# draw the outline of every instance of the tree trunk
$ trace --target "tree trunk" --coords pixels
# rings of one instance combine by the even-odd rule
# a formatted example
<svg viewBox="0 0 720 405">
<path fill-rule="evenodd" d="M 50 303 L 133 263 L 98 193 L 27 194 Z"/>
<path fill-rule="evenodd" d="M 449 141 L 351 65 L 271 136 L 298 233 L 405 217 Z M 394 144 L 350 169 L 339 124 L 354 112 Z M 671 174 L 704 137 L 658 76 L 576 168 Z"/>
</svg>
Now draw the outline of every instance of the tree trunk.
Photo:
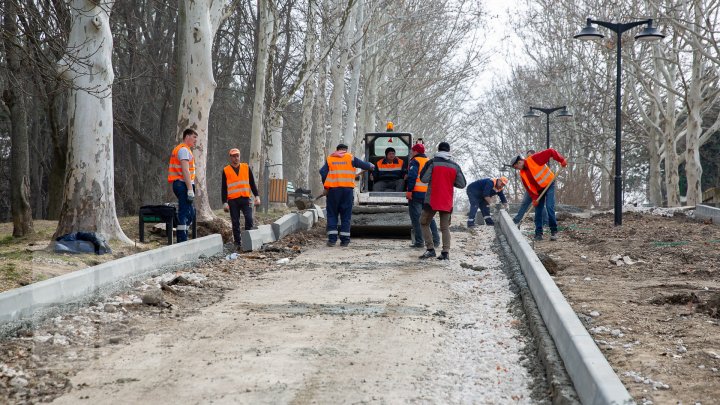
<svg viewBox="0 0 720 405">
<path fill-rule="evenodd" d="M 17 3 L 11 0 L 5 2 L 5 14 L 4 18 L 5 36 L 5 46 L 9 75 L 8 87 L 2 96 L 10 111 L 11 125 L 11 207 L 13 222 L 13 237 L 20 237 L 33 233 L 33 225 L 32 212 L 30 204 L 30 184 L 29 151 L 27 121 L 27 115 L 24 97 L 21 91 L 14 91 L 24 87 L 25 83 L 20 78 L 23 74 L 20 49 L 22 45 L 19 40 L 16 20 L 17 12 Z"/>
<path fill-rule="evenodd" d="M 686 206 L 694 206 L 702 203 L 702 189 L 701 185 L 702 169 L 700 158 L 700 152 L 703 118 L 702 110 L 703 104 L 703 93 L 706 70 L 702 67 L 705 62 L 700 47 L 704 46 L 697 40 L 692 40 L 692 61 L 690 83 L 685 99 L 686 101 L 688 114 L 685 141 L 686 145 L 685 155 L 686 159 L 685 169 L 687 182 Z M 692 11 L 695 26 L 703 26 L 703 12 L 698 1 L 694 1 Z"/>
<path fill-rule="evenodd" d="M 667 103 L 665 107 L 665 118 L 663 124 L 663 131 L 665 154 L 665 174 L 667 201 L 667 207 L 675 207 L 680 205 L 679 194 L 679 188 L 678 159 L 675 142 L 676 130 L 675 102 L 676 98 L 673 92 L 669 92 L 667 98 Z"/>
<path fill-rule="evenodd" d="M 326 146 L 328 138 L 326 120 L 327 107 L 326 94 L 328 78 L 328 70 L 330 62 L 326 60 L 321 63 L 318 75 L 318 82 L 317 101 L 315 104 L 315 116 L 314 120 L 315 135 L 312 139 L 310 171 L 310 184 L 313 196 L 320 196 L 323 191 L 323 186 L 321 177 L 318 172 L 320 168 L 324 165 L 328 152 Z"/>
<path fill-rule="evenodd" d="M 330 99 L 330 133 L 328 137 L 328 149 L 334 150 L 341 139 L 342 133 L 342 127 L 344 92 L 345 86 L 345 74 L 348 61 L 348 52 L 349 30 L 352 24 L 346 24 L 341 28 L 342 30 L 332 62 L 331 76 L 332 88 Z M 336 28 L 340 22 L 336 22 Z"/>
<path fill-rule="evenodd" d="M 185 75 L 177 78 L 183 82 L 178 112 L 176 138 L 181 141 L 183 131 L 188 128 L 194 129 L 199 135 L 193 153 L 195 160 L 195 181 L 196 193 L 195 204 L 197 221 L 208 222 L 213 220 L 215 216 L 210 206 L 207 187 L 208 135 L 210 110 L 212 106 L 217 85 L 213 75 L 212 52 L 214 38 L 218 28 L 227 17 L 235 5 L 232 0 L 215 1 L 211 0 L 185 0 L 182 5 L 184 9 L 184 31 L 179 33 L 183 38 L 178 41 L 184 48 L 179 51 L 180 71 Z"/>
<path fill-rule="evenodd" d="M 313 72 L 308 72 L 311 76 L 305 83 L 303 87 L 302 113 L 301 124 L 301 132 L 298 141 L 299 169 L 295 181 L 298 188 L 308 189 L 310 185 L 310 176 L 314 168 L 310 168 L 311 158 L 311 140 L 313 121 L 313 111 L 314 109 L 317 84 L 317 73 Z M 316 10 L 315 0 L 309 0 L 306 23 L 306 33 L 304 53 L 304 62 L 306 66 L 314 65 L 316 60 L 316 52 L 317 40 L 315 16 Z"/>
<path fill-rule="evenodd" d="M 114 1 L 70 0 L 69 4 L 71 13 L 71 29 L 65 54 L 58 63 L 58 73 L 71 84 L 68 112 L 68 167 L 59 222 L 54 237 L 76 231 L 96 232 L 109 239 L 117 239 L 126 243 L 133 243 L 123 232 L 116 216 L 114 186 L 112 86 L 114 78 L 112 63 L 112 52 L 113 42 L 109 17 Z"/>
<path fill-rule="evenodd" d="M 360 82 L 360 76 L 362 63 L 363 49 L 363 39 L 362 41 L 364 20 L 363 9 L 363 1 L 358 1 L 353 12 L 355 30 L 356 34 L 353 41 L 353 58 L 351 66 L 351 73 L 346 105 L 347 105 L 347 111 L 343 138 L 343 142 L 350 147 L 351 147 L 354 153 L 359 154 L 355 147 L 355 142 L 356 122 L 358 111 L 358 97 Z M 349 20 L 348 25 L 353 25 Z"/>
<path fill-rule="evenodd" d="M 268 160 L 270 165 L 269 170 L 269 179 L 283 179 L 283 165 L 282 144 L 282 133 L 284 122 L 284 120 L 281 112 L 275 109 L 271 109 L 268 121 L 268 139 L 267 146 Z"/>
<path fill-rule="evenodd" d="M 268 46 L 272 31 L 273 23 L 269 7 L 268 0 L 258 0 L 257 4 L 258 14 L 258 19 L 256 53 L 257 57 L 256 62 L 255 92 L 253 106 L 250 143 L 249 163 L 252 169 L 253 173 L 261 173 L 263 138 L 263 120 L 265 109 L 266 79 L 269 53 L 268 52 Z"/>
</svg>

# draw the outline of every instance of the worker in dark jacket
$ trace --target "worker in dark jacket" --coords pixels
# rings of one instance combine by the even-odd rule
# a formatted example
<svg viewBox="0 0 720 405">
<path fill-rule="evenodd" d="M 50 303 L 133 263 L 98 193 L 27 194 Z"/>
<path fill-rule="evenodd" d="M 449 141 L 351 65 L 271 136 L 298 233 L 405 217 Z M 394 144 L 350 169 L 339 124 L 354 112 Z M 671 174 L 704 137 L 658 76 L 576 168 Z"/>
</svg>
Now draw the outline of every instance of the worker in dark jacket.
<svg viewBox="0 0 720 405">
<path fill-rule="evenodd" d="M 385 151 L 385 158 L 377 162 L 377 164 L 372 176 L 374 182 L 373 191 L 388 191 L 399 192 L 403 191 L 405 174 L 404 161 L 396 156 L 396 152 L 394 148 L 388 147 Z"/>
<path fill-rule="evenodd" d="M 551 158 L 560 163 L 562 167 L 567 166 L 567 160 L 559 153 L 553 149 L 546 149 L 525 158 L 519 155 L 512 160 L 511 166 L 520 172 L 520 176 L 523 184 L 529 195 L 535 208 L 535 240 L 543 240 L 543 219 L 545 211 L 547 212 L 551 234 L 550 240 L 557 240 L 557 223 L 555 215 L 555 175 L 550 169 L 547 164 Z M 545 193 L 541 198 L 539 195 Z"/>
<path fill-rule="evenodd" d="M 250 230 L 254 228 L 253 215 L 253 209 L 252 196 L 255 196 L 253 201 L 255 206 L 261 203 L 259 195 L 252 170 L 247 163 L 240 163 L 240 152 L 238 148 L 234 148 L 229 150 L 230 164 L 224 167 L 222 174 L 221 191 L 221 197 L 224 211 L 230 213 L 234 241 L 237 248 L 241 247 L 240 218 L 240 212 L 244 215 L 245 230 Z"/>
<path fill-rule="evenodd" d="M 354 157 L 347 151 L 347 145 L 339 144 L 335 152 L 328 156 L 320 172 L 327 196 L 326 204 L 327 216 L 327 230 L 328 240 L 327 245 L 332 247 L 336 244 L 338 237 L 338 215 L 341 221 L 339 235 L 341 246 L 345 247 L 349 245 L 350 241 L 351 217 L 354 200 L 353 190 L 355 186 L 355 168 L 360 168 L 364 170 L 374 170 L 374 165 Z"/>
<path fill-rule="evenodd" d="M 459 165 L 451 160 L 450 145 L 446 142 L 441 142 L 438 146 L 438 150 L 433 159 L 426 163 L 420 174 L 420 180 L 428 185 L 428 190 L 426 194 L 420 221 L 422 226 L 423 236 L 427 251 L 419 258 L 424 259 L 436 256 L 435 247 L 430 232 L 430 222 L 438 211 L 440 218 L 440 227 L 442 238 L 442 251 L 439 260 L 448 260 L 451 240 L 449 229 L 453 207 L 454 188 L 464 188 L 467 183 Z"/>
<path fill-rule="evenodd" d="M 468 214 L 467 226 L 470 228 L 475 226 L 475 220 L 478 208 L 480 208 L 482 214 L 486 225 L 494 225 L 490 212 L 489 207 L 492 202 L 492 197 L 497 195 L 504 206 L 507 210 L 507 200 L 502 190 L 509 181 L 505 176 L 498 178 L 486 178 L 478 180 L 468 185 L 466 190 L 470 204 L 470 208 Z"/>
<path fill-rule="evenodd" d="M 423 248 L 425 245 L 420 222 L 420 218 L 427 189 L 427 184 L 423 183 L 419 180 L 419 175 L 428 160 L 425 154 L 425 146 L 421 143 L 416 143 L 411 150 L 407 179 L 407 183 L 406 196 L 408 200 L 408 207 L 414 235 L 414 240 L 410 247 L 419 248 Z M 434 245 L 439 245 L 440 239 L 436 223 L 433 218 L 430 223 L 430 228 L 432 235 Z"/>
</svg>

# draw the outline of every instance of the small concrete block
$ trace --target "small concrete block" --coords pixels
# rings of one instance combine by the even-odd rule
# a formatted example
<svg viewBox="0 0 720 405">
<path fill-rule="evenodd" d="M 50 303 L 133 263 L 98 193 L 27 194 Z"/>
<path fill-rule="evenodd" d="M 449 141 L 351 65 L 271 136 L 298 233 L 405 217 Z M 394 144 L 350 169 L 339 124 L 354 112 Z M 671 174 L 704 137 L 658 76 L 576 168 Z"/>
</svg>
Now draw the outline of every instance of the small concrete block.
<svg viewBox="0 0 720 405">
<path fill-rule="evenodd" d="M 312 214 L 313 218 L 313 223 L 314 223 L 318 222 L 319 218 L 319 215 L 317 211 L 318 210 L 312 209 L 307 210 L 304 212 L 309 212 Z"/>
<path fill-rule="evenodd" d="M 712 206 L 702 205 L 700 204 L 696 206 L 695 214 L 694 214 L 697 219 L 707 220 L 711 220 L 715 224 L 720 224 L 720 208 L 710 207 Z"/>
<path fill-rule="evenodd" d="M 241 238 L 242 240 L 242 251 L 248 251 L 257 250 L 261 248 L 264 243 L 268 243 L 276 241 L 271 225 L 261 225 L 256 229 L 243 231 Z"/>
<path fill-rule="evenodd" d="M 290 213 L 292 214 L 287 214 L 275 221 L 271 226 L 276 240 L 279 240 L 291 233 L 295 231 L 298 225 L 298 216 L 294 213 Z"/>
<path fill-rule="evenodd" d="M 299 229 L 304 231 L 310 230 L 313 226 L 315 222 L 315 217 L 314 210 L 309 210 L 298 214 L 299 225 Z"/>
<path fill-rule="evenodd" d="M 322 208 L 316 205 L 314 205 L 314 209 L 317 211 L 319 218 L 326 218 L 324 211 Z"/>
</svg>

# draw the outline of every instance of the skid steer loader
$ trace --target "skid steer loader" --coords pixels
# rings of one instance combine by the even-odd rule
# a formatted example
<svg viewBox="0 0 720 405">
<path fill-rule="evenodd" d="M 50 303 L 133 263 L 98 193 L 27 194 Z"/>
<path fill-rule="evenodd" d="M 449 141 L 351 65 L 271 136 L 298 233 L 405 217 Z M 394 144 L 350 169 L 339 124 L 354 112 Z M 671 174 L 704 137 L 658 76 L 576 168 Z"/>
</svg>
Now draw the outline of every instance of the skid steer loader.
<svg viewBox="0 0 720 405">
<path fill-rule="evenodd" d="M 365 236 L 395 238 L 410 237 L 412 228 L 408 210 L 408 202 L 404 192 L 373 191 L 374 182 L 367 170 L 359 174 L 359 183 L 355 195 L 355 203 L 353 207 L 351 232 L 352 236 Z M 363 142 L 365 154 L 365 160 L 375 165 L 384 158 L 386 148 L 393 147 L 396 152 L 396 157 L 403 160 L 403 167 L 407 172 L 412 144 L 412 134 L 407 132 L 392 132 L 392 123 L 388 123 L 389 131 L 383 132 L 365 133 Z"/>
</svg>

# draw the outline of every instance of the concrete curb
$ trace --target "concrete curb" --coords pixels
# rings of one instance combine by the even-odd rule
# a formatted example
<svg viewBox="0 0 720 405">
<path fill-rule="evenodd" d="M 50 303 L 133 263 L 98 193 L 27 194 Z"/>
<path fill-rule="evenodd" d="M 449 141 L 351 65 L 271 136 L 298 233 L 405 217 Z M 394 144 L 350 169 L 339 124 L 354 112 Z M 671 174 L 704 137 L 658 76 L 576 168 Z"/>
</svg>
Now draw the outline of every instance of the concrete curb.
<svg viewBox="0 0 720 405">
<path fill-rule="evenodd" d="M 264 243 L 269 243 L 277 241 L 271 225 L 261 225 L 256 229 L 243 231 L 241 239 L 243 251 L 251 251 L 260 249 Z"/>
<path fill-rule="evenodd" d="M 500 227 L 519 263 L 545 323 L 551 335 L 581 401 L 584 405 L 617 404 L 627 404 L 634 403 L 632 398 L 570 306 L 536 255 L 506 211 L 500 210 Z"/>
<path fill-rule="evenodd" d="M 295 213 L 291 213 L 285 215 L 277 220 L 271 225 L 275 239 L 275 240 L 279 240 L 284 237 L 296 231 L 298 227 L 298 215 Z"/>
<path fill-rule="evenodd" d="M 720 224 L 720 208 L 711 207 L 706 205 L 698 204 L 695 209 L 694 216 L 698 219 L 711 219 L 714 224 Z"/>
<path fill-rule="evenodd" d="M 102 294 L 105 289 L 110 290 L 115 285 L 156 273 L 163 267 L 177 265 L 196 260 L 202 255 L 210 256 L 221 253 L 223 249 L 222 239 L 219 233 L 185 242 L 143 252 L 63 275 L 8 291 L 0 293 L 0 327 L 5 328 L 8 324 L 21 322 L 35 318 L 40 318 L 39 314 L 50 312 L 64 305 L 83 301 Z"/>
<path fill-rule="evenodd" d="M 313 208 L 285 215 L 270 225 L 262 225 L 255 229 L 242 232 L 242 250 L 246 252 L 261 249 L 263 244 L 277 241 L 294 232 L 310 230 L 318 221 L 318 218 L 322 217 L 322 211 L 316 206 Z"/>
</svg>

